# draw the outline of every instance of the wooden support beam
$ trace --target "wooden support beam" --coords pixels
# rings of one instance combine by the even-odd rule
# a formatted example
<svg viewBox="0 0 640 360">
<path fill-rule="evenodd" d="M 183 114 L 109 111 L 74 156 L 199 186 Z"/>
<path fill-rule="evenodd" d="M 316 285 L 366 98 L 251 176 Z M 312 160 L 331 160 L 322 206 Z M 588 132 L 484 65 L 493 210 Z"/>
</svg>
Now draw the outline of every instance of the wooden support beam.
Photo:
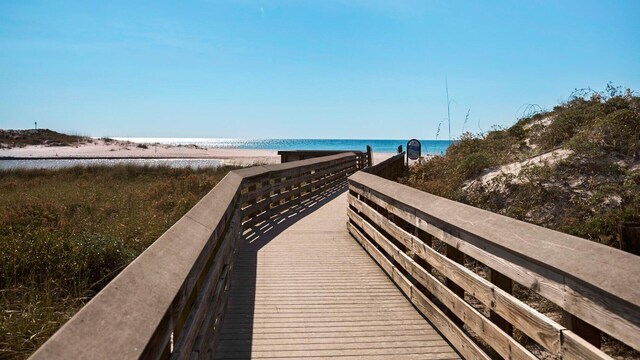
<svg viewBox="0 0 640 360">
<path fill-rule="evenodd" d="M 564 326 L 597 348 L 601 348 L 602 332 L 593 326 L 577 317 L 563 310 L 562 317 L 562 321 Z"/>
<path fill-rule="evenodd" d="M 490 282 L 507 293 L 512 295 L 513 289 L 513 281 L 508 277 L 504 275 L 493 269 L 489 269 L 489 277 Z M 490 313 L 490 317 L 491 321 L 497 325 L 506 333 L 510 335 L 513 333 L 513 328 L 511 324 L 491 309 Z"/>
<path fill-rule="evenodd" d="M 457 263 L 464 265 L 464 254 L 453 246 L 446 244 L 446 257 Z M 464 289 L 451 280 L 452 279 L 446 278 L 446 286 L 455 294 L 462 299 L 464 299 Z M 449 310 L 448 315 L 452 320 L 455 323 L 459 326 L 463 326 L 464 322 L 455 315 Z"/>
<path fill-rule="evenodd" d="M 432 235 L 429 234 L 423 230 L 415 226 L 414 231 L 414 235 L 419 239 L 426 245 L 430 247 L 432 247 L 433 243 L 433 239 Z M 419 258 L 416 260 L 427 272 L 431 272 L 432 266 L 426 261 L 421 258 Z"/>
<path fill-rule="evenodd" d="M 621 250 L 637 255 L 640 255 L 640 223 L 620 223 L 618 229 L 619 227 L 620 246 Z"/>
</svg>

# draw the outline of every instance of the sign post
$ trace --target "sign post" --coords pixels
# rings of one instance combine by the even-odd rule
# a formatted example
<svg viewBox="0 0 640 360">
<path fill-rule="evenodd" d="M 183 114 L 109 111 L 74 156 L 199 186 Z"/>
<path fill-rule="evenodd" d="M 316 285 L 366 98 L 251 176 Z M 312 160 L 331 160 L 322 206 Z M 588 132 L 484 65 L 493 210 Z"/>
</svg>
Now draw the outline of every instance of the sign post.
<svg viewBox="0 0 640 360">
<path fill-rule="evenodd" d="M 419 140 L 415 139 L 412 139 L 407 142 L 407 167 L 408 165 L 409 159 L 414 160 L 418 160 L 421 155 L 421 144 Z"/>
</svg>

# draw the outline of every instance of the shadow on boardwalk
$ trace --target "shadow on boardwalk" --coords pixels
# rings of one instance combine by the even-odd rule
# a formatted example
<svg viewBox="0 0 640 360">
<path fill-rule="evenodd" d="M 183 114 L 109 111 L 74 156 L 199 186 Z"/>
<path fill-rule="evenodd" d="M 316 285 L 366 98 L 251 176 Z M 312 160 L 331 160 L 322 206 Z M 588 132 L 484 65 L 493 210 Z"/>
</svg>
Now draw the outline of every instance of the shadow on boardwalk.
<svg viewBox="0 0 640 360">
<path fill-rule="evenodd" d="M 309 198 L 260 224 L 248 229 L 244 232 L 235 263 L 227 312 L 222 328 L 221 342 L 224 346 L 217 350 L 221 350 L 220 357 L 225 358 L 229 355 L 233 358 L 251 358 L 253 338 L 254 315 L 256 303 L 256 295 L 258 252 L 266 245 L 289 227 L 317 210 L 327 203 L 335 199 L 346 191 L 348 187 L 346 180 Z"/>
</svg>

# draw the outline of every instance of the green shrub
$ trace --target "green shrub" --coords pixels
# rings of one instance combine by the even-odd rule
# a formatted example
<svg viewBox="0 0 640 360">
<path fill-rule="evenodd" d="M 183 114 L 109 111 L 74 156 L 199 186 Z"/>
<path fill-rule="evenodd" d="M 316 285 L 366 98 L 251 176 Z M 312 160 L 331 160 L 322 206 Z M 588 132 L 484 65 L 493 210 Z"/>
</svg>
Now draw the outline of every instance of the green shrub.
<svg viewBox="0 0 640 360">
<path fill-rule="evenodd" d="M 592 132 L 599 143 L 606 151 L 619 153 L 626 156 L 638 157 L 640 154 L 640 114 L 628 109 L 620 109 L 612 112 L 595 122 Z"/>
<path fill-rule="evenodd" d="M 543 149 L 552 149 L 561 145 L 575 135 L 583 125 L 604 114 L 604 106 L 599 100 L 595 99 L 587 100 L 579 98 L 568 102 L 566 105 L 556 108 L 554 120 L 547 126 L 543 130 L 535 142 L 540 145 Z"/>
<path fill-rule="evenodd" d="M 465 156 L 459 164 L 457 170 L 461 179 L 466 180 L 470 179 L 477 176 L 485 169 L 492 165 L 490 158 L 485 154 L 479 152 L 477 153 L 473 153 L 467 156 Z"/>
</svg>

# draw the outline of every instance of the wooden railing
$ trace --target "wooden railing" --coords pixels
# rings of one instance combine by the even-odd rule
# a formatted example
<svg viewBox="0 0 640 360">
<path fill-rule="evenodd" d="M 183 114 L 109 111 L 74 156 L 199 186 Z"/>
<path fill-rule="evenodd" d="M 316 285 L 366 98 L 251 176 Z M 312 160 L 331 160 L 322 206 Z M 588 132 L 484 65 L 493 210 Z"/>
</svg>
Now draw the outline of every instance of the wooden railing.
<svg viewBox="0 0 640 360">
<path fill-rule="evenodd" d="M 211 357 L 225 310 L 230 274 L 233 268 L 233 257 L 243 228 L 256 224 L 344 179 L 358 169 L 355 153 L 347 153 L 283 164 L 254 167 L 230 172 L 193 208 L 138 257 L 43 345 L 31 358 L 36 359 L 139 359 L 171 359 Z"/>
<path fill-rule="evenodd" d="M 405 168 L 405 152 L 399 152 L 399 153 L 379 163 L 361 170 L 367 173 L 371 174 L 390 180 L 396 180 L 404 174 Z"/>
<path fill-rule="evenodd" d="M 500 357 L 507 359 L 535 359 L 536 355 L 514 338 L 514 329 L 538 344 L 548 353 L 564 359 L 609 359 L 599 348 L 600 331 L 640 351 L 640 257 L 590 241 L 547 229 L 435 196 L 359 170 L 349 178 L 349 231 L 389 275 L 410 300 L 467 359 L 478 359 Z M 530 289 L 531 297 L 544 297 L 562 311 L 562 324 L 536 310 L 512 294 L 513 282 Z"/>
<path fill-rule="evenodd" d="M 281 163 L 303 160 L 320 157 L 350 152 L 354 153 L 356 156 L 356 160 L 359 170 L 372 165 L 372 150 L 370 146 L 367 146 L 366 152 L 354 150 L 282 150 L 277 153 L 281 158 Z"/>
</svg>

